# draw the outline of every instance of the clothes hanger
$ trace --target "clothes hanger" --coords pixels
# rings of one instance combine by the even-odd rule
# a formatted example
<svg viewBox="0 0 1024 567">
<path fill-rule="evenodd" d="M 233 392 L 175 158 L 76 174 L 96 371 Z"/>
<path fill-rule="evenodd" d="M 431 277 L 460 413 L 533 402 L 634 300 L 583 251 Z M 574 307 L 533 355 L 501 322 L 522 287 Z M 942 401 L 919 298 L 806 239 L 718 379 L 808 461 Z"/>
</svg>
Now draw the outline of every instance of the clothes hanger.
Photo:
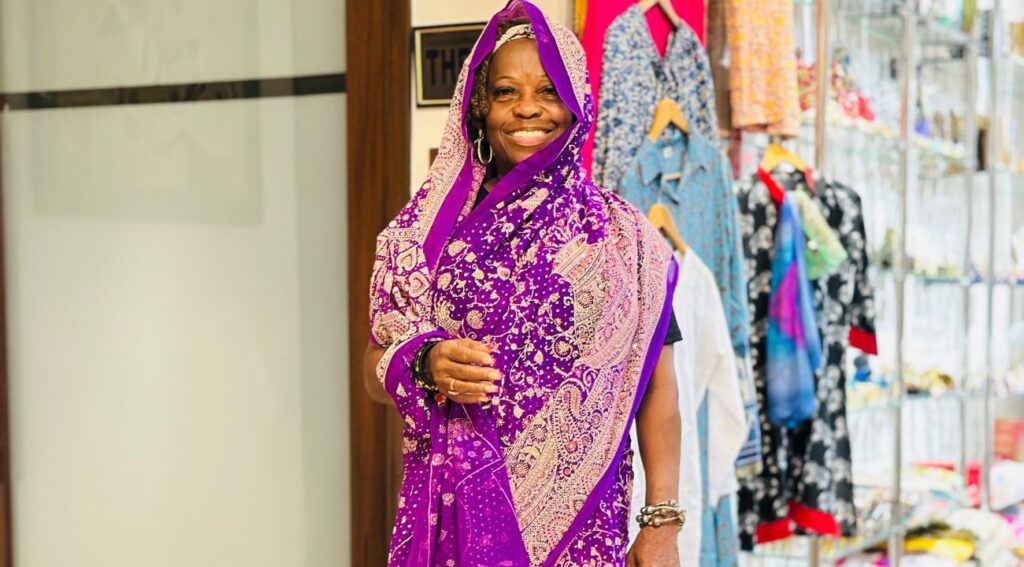
<svg viewBox="0 0 1024 567">
<path fill-rule="evenodd" d="M 798 156 L 777 142 L 771 142 L 767 148 L 758 169 L 768 172 L 772 172 L 780 163 L 787 163 L 803 174 L 808 190 L 813 194 L 815 189 L 814 170 Z"/>
<path fill-rule="evenodd" d="M 773 170 L 781 163 L 788 163 L 801 172 L 806 172 L 807 166 L 804 161 L 795 154 L 774 141 L 767 147 L 761 163 L 759 167 L 764 170 L 769 172 Z"/>
<path fill-rule="evenodd" d="M 685 133 L 689 133 L 688 121 L 677 103 L 669 98 L 665 97 L 660 100 L 656 106 L 653 122 L 648 137 L 650 141 L 656 142 L 666 128 L 670 125 L 674 125 Z"/>
<path fill-rule="evenodd" d="M 648 210 L 648 220 L 663 234 L 668 237 L 676 250 L 681 254 L 685 255 L 688 249 L 678 230 L 671 213 L 667 206 L 661 203 L 656 203 Z"/>
<path fill-rule="evenodd" d="M 677 13 L 672 5 L 671 0 L 639 0 L 638 3 L 642 11 L 646 12 L 656 5 L 659 6 L 675 28 L 678 28 L 683 22 L 682 18 Z"/>
</svg>

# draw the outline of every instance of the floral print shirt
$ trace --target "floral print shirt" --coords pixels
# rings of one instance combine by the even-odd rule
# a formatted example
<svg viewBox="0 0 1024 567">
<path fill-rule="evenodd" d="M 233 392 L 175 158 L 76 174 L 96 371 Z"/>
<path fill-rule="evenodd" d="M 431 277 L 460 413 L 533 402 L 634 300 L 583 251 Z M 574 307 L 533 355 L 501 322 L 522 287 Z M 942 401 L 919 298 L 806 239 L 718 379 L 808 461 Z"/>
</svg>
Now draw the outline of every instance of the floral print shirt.
<svg viewBox="0 0 1024 567">
<path fill-rule="evenodd" d="M 718 128 L 710 66 L 706 52 L 695 32 L 684 23 L 671 34 L 664 59 L 659 56 L 642 9 L 634 4 L 617 18 L 606 32 L 593 161 L 593 178 L 596 183 L 610 189 L 616 190 L 649 131 L 657 102 L 662 98 L 669 97 L 679 104 L 688 120 L 691 131 L 712 140 L 718 139 Z"/>
</svg>

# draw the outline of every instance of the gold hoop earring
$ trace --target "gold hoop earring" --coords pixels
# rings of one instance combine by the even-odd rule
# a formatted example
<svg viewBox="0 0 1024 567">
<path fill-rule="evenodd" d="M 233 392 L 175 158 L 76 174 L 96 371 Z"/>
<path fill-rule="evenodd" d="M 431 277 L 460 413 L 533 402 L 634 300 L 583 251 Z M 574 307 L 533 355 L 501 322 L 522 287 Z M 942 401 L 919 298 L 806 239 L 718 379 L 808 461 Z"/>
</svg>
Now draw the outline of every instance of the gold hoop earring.
<svg viewBox="0 0 1024 567">
<path fill-rule="evenodd" d="M 483 129 L 478 129 L 478 137 L 475 143 L 476 149 L 476 156 L 478 160 L 481 163 L 485 165 L 489 165 L 493 159 L 493 149 L 488 145 L 488 158 L 484 161 L 482 151 L 482 145 L 485 138 Z"/>
</svg>

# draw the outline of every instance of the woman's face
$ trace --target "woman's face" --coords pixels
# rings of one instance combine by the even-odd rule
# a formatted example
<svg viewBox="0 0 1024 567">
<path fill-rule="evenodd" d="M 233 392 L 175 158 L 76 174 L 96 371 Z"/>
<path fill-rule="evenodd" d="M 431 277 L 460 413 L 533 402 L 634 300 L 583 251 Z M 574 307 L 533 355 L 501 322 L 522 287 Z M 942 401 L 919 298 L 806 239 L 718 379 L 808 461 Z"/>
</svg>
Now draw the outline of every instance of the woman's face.
<svg viewBox="0 0 1024 567">
<path fill-rule="evenodd" d="M 488 89 L 489 111 L 486 117 L 486 132 L 487 140 L 493 151 L 498 173 L 502 176 L 516 165 L 555 140 L 572 125 L 573 115 L 561 99 L 542 65 L 536 41 L 522 39 L 511 41 L 503 46 L 495 53 L 490 67 Z"/>
</svg>

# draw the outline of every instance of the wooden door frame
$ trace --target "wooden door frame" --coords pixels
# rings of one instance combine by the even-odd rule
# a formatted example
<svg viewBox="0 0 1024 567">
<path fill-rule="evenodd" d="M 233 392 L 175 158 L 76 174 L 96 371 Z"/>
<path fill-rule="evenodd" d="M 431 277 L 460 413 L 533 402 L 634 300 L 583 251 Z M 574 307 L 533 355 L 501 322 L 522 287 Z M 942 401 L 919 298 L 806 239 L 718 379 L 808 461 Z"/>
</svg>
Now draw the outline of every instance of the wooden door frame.
<svg viewBox="0 0 1024 567">
<path fill-rule="evenodd" d="M 371 402 L 363 386 L 363 356 L 369 337 L 368 310 L 370 272 L 374 260 L 376 236 L 409 199 L 411 142 L 411 83 L 410 74 L 411 0 L 348 0 L 346 6 L 347 88 L 347 210 L 349 317 L 349 369 L 351 504 L 352 565 L 374 567 L 386 565 L 388 545 L 396 507 L 401 474 L 401 422 L 392 408 Z"/>
</svg>

